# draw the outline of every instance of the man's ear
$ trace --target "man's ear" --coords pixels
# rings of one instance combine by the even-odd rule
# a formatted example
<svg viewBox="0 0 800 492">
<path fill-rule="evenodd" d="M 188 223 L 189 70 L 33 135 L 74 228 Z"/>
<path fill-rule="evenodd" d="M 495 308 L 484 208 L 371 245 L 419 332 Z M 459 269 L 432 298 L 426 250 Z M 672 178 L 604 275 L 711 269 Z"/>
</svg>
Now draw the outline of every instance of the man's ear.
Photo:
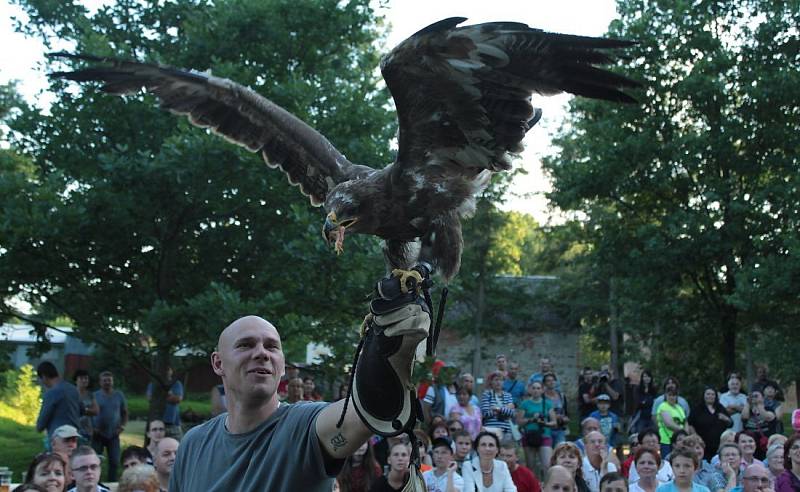
<svg viewBox="0 0 800 492">
<path fill-rule="evenodd" d="M 216 375 L 220 376 L 224 376 L 224 370 L 222 366 L 222 360 L 217 351 L 211 353 L 211 361 L 212 369 Z"/>
</svg>

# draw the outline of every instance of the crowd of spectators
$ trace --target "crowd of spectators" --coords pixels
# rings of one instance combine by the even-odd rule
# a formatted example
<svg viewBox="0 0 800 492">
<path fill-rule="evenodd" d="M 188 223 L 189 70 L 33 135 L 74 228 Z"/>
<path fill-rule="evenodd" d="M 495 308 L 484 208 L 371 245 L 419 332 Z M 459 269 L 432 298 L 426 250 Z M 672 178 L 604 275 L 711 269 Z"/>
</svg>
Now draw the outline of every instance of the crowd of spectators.
<svg viewBox="0 0 800 492">
<path fill-rule="evenodd" d="M 783 392 L 762 366 L 748 393 L 739 374 L 731 374 L 722 389 L 710 384 L 691 404 L 681 395 L 678 379 L 669 375 L 659 387 L 653 373 L 642 370 L 638 384 L 627 384 L 608 366 L 580 371 L 575 398 L 567 398 L 552 360 L 542 358 L 538 372 L 521 378 L 519 364 L 498 354 L 495 368 L 478 388 L 475 377 L 441 362 L 435 363 L 433 380 L 418 391 L 424 418 L 411 441 L 407 435 L 386 438 L 375 436 L 347 459 L 333 490 L 375 492 L 402 490 L 408 480 L 411 457 L 420 455 L 422 476 L 429 491 L 620 492 L 800 492 L 800 436 L 782 428 Z M 101 482 L 101 460 L 107 452 L 107 482 L 117 482 L 118 466 L 123 470 L 117 490 L 166 491 L 182 434 L 179 407 L 184 391 L 178 381 L 169 381 L 165 417 L 147 422 L 144 446 L 120 449 L 119 435 L 129 420 L 125 395 L 114 388 L 113 374 L 107 371 L 99 375 L 99 390 L 91 391 L 89 373 L 77 371 L 73 384 L 61 378 L 51 363 L 42 363 L 37 370 L 46 391 L 36 428 L 47 431 L 47 450 L 33 458 L 22 486 L 15 490 L 102 492 L 108 490 Z M 289 364 L 277 391 L 283 403 L 294 404 L 322 399 L 311 375 L 302 375 L 299 367 Z M 227 411 L 224 388 L 220 385 L 211 391 L 212 415 Z M 569 423 L 577 420 L 580 434 L 570 436 Z M 340 386 L 337 397 L 346 397 L 347 385 Z"/>
</svg>

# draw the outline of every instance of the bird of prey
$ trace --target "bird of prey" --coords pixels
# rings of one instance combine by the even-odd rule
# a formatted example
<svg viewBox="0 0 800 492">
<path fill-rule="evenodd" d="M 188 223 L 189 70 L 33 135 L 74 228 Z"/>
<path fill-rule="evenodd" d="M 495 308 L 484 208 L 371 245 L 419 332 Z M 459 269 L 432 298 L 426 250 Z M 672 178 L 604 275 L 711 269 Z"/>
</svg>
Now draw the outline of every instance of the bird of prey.
<svg viewBox="0 0 800 492">
<path fill-rule="evenodd" d="M 488 182 L 492 173 L 511 169 L 511 158 L 522 150 L 521 140 L 542 114 L 531 103 L 532 94 L 551 95 L 566 91 L 576 95 L 618 102 L 635 102 L 623 89 L 636 87 L 638 83 L 599 67 L 613 62 L 608 52 L 631 45 L 629 41 L 550 33 L 516 22 L 494 22 L 457 27 L 467 19 L 455 16 L 435 23 L 410 36 L 382 58 L 380 69 L 395 102 L 399 123 L 399 147 L 395 162 L 381 168 L 350 163 L 326 138 L 304 122 L 256 92 L 230 80 L 195 71 L 117 59 L 59 53 L 52 55 L 94 62 L 98 65 L 69 72 L 56 72 L 51 75 L 80 82 L 100 81 L 104 92 L 120 95 L 136 93 L 143 88 L 158 97 L 162 108 L 187 117 L 193 123 L 261 155 L 269 166 L 280 168 L 314 206 L 323 206 L 326 214 L 323 230 L 324 239 L 341 251 L 346 232 L 374 235 L 385 240 L 385 258 L 390 269 L 406 269 L 424 260 L 447 282 L 458 272 L 463 245 L 460 220 L 474 212 L 475 199 Z"/>
</svg>

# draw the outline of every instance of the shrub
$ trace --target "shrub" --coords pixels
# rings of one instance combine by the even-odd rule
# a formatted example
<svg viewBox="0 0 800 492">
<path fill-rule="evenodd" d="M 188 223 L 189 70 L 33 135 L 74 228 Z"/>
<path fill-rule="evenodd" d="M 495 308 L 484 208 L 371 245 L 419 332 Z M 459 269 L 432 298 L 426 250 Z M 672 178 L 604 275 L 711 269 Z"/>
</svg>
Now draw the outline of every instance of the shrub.
<svg viewBox="0 0 800 492">
<path fill-rule="evenodd" d="M 0 390 L 4 404 L 0 406 L 0 417 L 10 419 L 22 425 L 34 425 L 41 406 L 41 388 L 36 382 L 34 367 L 26 364 L 18 370 L 10 370 L 3 373 L 2 382 L 3 386 Z"/>
</svg>

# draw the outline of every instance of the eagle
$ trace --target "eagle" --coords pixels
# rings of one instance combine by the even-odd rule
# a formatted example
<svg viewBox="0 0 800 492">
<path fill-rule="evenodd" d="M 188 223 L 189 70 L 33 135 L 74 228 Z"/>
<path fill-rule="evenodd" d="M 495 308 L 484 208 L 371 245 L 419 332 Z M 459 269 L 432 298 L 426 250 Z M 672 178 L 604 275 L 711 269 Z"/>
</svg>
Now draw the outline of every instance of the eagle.
<svg viewBox="0 0 800 492">
<path fill-rule="evenodd" d="M 459 270 L 463 246 L 461 220 L 474 212 L 476 199 L 495 172 L 509 171 L 513 157 L 522 151 L 522 140 L 541 116 L 541 110 L 532 106 L 532 94 L 547 96 L 563 92 L 615 102 L 636 102 L 622 90 L 638 87 L 638 82 L 600 67 L 613 63 L 611 52 L 632 45 L 631 41 L 546 32 L 517 22 L 492 22 L 459 27 L 467 18 L 455 17 L 436 22 L 407 38 L 381 59 L 380 70 L 395 103 L 399 125 L 397 158 L 383 168 L 352 163 L 325 138 L 306 123 L 258 93 L 238 83 L 203 72 L 121 59 L 64 53 L 49 55 L 91 62 L 95 66 L 68 72 L 53 72 L 51 76 L 81 82 L 98 81 L 103 92 L 121 96 L 144 90 L 157 96 L 163 109 L 188 117 L 189 121 L 253 152 L 260 153 L 268 166 L 280 169 L 314 205 L 324 207 L 323 239 L 341 253 L 346 234 L 361 233 L 384 239 L 384 252 L 388 268 L 405 270 L 422 261 L 449 283 Z"/>
</svg>

